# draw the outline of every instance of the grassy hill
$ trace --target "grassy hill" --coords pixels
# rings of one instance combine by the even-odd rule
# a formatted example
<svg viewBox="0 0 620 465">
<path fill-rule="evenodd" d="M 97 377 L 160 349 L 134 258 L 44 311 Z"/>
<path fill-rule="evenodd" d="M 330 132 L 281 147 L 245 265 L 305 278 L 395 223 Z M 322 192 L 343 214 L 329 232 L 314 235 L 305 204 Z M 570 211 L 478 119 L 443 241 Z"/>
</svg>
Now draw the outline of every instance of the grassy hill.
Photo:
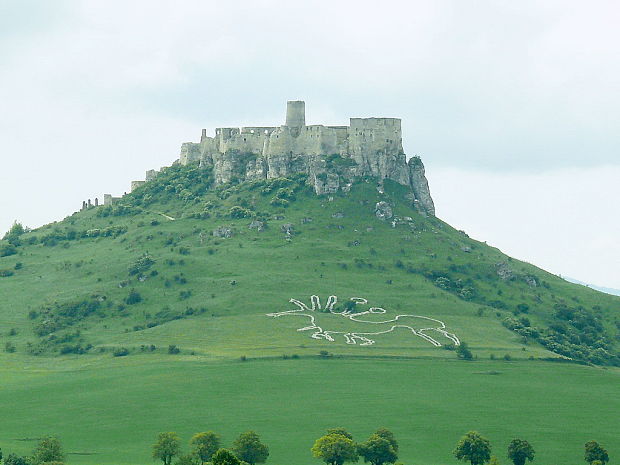
<svg viewBox="0 0 620 465">
<path fill-rule="evenodd" d="M 379 191 L 375 179 L 358 179 L 349 192 L 317 197 L 305 184 L 303 176 L 212 187 L 209 172 L 175 165 L 113 205 L 81 211 L 61 221 L 26 233 L 15 227 L 0 244 L 0 363 L 4 384 L 0 398 L 10 420 L 0 422 L 0 448 L 25 454 L 32 446 L 27 439 L 57 433 L 70 447 L 69 463 L 145 463 L 155 432 L 176 429 L 188 439 L 191 432 L 218 429 L 229 442 L 241 431 L 255 428 L 272 448 L 270 463 L 314 463 L 308 448 L 327 426 L 348 426 L 360 440 L 381 425 L 392 428 L 402 442 L 402 458 L 407 463 L 452 463 L 450 452 L 461 433 L 478 428 L 503 449 L 512 435 L 523 435 L 539 446 L 541 461 L 580 460 L 582 443 L 594 436 L 607 444 L 611 455 L 620 445 L 612 433 L 619 371 L 547 361 L 562 360 L 604 366 L 619 365 L 620 298 L 575 285 L 472 239 L 438 219 L 421 215 L 410 206 L 405 188 L 387 180 Z M 438 347 L 406 328 L 365 336 L 373 345 L 348 344 L 344 334 L 333 333 L 333 340 L 312 338 L 306 318 L 265 315 L 295 309 L 292 298 L 309 305 L 314 294 L 325 304 L 330 295 L 338 296 L 337 313 L 354 297 L 369 301 L 345 308 L 362 314 L 372 307 L 385 308 L 385 314 L 365 314 L 359 318 L 376 323 L 402 315 L 416 315 L 415 328 L 442 328 L 470 346 L 475 361 L 457 360 L 453 340 L 432 329 L 423 332 L 442 345 Z M 315 312 L 319 326 L 337 333 L 366 332 L 372 325 L 329 313 Z M 374 213 L 377 202 L 389 203 L 394 217 L 383 221 Z M 605 399 L 612 404 L 593 404 L 591 398 Z"/>
</svg>

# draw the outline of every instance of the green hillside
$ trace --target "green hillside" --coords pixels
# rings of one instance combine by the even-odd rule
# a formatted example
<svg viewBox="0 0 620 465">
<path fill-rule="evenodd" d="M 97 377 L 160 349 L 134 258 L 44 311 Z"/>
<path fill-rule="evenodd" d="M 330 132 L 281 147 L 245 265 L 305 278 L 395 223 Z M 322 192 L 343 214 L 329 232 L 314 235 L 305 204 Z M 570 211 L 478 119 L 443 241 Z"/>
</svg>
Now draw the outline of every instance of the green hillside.
<svg viewBox="0 0 620 465">
<path fill-rule="evenodd" d="M 195 431 L 219 429 L 228 441 L 249 428 L 259 431 L 273 450 L 269 463 L 316 464 L 308 449 L 326 427 L 345 425 L 361 440 L 379 426 L 391 427 L 402 441 L 402 458 L 407 463 L 453 463 L 450 452 L 459 436 L 469 429 L 481 429 L 503 450 L 513 435 L 524 435 L 539 445 L 541 462 L 580 461 L 583 442 L 596 436 L 618 455 L 620 444 L 613 434 L 614 405 L 591 405 L 584 393 L 616 403 L 619 370 L 600 368 L 620 365 L 620 299 L 566 281 L 475 240 L 438 219 L 418 213 L 411 205 L 404 187 L 386 180 L 380 190 L 375 179 L 357 179 L 349 192 L 317 197 L 300 176 L 212 187 L 210 173 L 195 166 L 172 166 L 113 205 L 87 209 L 60 221 L 29 232 L 15 226 L 0 244 L 0 363 L 4 384 L 0 399 L 10 420 L 0 422 L 0 448 L 26 454 L 33 446 L 27 439 L 57 433 L 70 448 L 69 463 L 145 463 L 156 432 L 175 429 L 187 439 Z M 291 298 L 311 307 L 311 296 L 318 296 L 322 311 L 313 312 L 318 329 L 307 329 L 310 319 L 299 315 L 267 316 L 300 308 Z M 467 342 L 475 361 L 457 359 L 457 342 Z M 377 202 L 387 202 L 394 217 L 381 220 L 375 213 Z M 332 312 L 324 311 L 330 296 L 338 296 Z"/>
</svg>

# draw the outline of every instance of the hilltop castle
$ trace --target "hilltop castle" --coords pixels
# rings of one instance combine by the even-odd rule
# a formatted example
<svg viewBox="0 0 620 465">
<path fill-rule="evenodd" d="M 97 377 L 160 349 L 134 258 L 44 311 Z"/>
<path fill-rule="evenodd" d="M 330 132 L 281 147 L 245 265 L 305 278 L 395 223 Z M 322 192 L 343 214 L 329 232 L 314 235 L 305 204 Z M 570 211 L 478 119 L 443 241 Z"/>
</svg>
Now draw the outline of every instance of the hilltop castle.
<svg viewBox="0 0 620 465">
<path fill-rule="evenodd" d="M 341 189 L 347 190 L 353 177 L 370 176 L 380 180 L 389 179 L 411 188 L 411 200 L 420 211 L 433 216 L 435 211 L 424 172 L 424 167 L 419 157 L 411 157 L 408 163 L 402 146 L 401 120 L 397 118 L 350 118 L 350 126 L 305 125 L 305 103 L 301 101 L 288 101 L 287 105 L 286 122 L 282 126 L 268 127 L 216 128 L 215 137 L 208 137 L 204 128 L 199 143 L 187 142 L 182 144 L 178 162 L 182 164 L 198 163 L 203 168 L 213 170 L 216 184 L 228 183 L 233 180 L 248 180 L 281 177 L 296 173 L 306 173 L 317 194 L 334 193 Z M 132 189 L 153 178 L 158 172 L 149 170 L 145 181 L 133 181 Z M 116 200 L 107 194 L 105 202 Z"/>
</svg>

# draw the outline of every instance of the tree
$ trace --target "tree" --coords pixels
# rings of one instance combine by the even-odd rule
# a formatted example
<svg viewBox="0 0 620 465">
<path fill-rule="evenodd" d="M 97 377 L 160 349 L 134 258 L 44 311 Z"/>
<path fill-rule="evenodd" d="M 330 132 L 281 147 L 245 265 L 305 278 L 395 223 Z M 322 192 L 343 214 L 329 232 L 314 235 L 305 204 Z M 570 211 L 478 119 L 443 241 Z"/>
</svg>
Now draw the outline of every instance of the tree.
<svg viewBox="0 0 620 465">
<path fill-rule="evenodd" d="M 240 465 L 240 460 L 230 451 L 226 449 L 219 449 L 212 457 L 212 465 Z"/>
<path fill-rule="evenodd" d="M 385 428 L 379 428 L 375 433 L 376 435 L 385 439 L 391 444 L 395 452 L 398 453 L 399 447 L 394 435 L 392 432 Z"/>
<path fill-rule="evenodd" d="M 369 462 L 373 465 L 382 465 L 386 463 L 394 463 L 399 458 L 391 443 L 385 438 L 380 436 L 375 433 L 364 443 L 359 444 L 358 448 L 359 454 L 363 457 L 365 462 Z"/>
<path fill-rule="evenodd" d="M 19 237 L 29 230 L 23 226 L 20 222 L 15 221 L 9 231 L 4 235 L 3 240 L 6 240 L 10 243 L 16 246 L 19 246 L 21 242 Z"/>
<path fill-rule="evenodd" d="M 173 457 L 179 454 L 180 450 L 180 440 L 178 436 L 175 432 L 163 432 L 158 435 L 157 441 L 153 446 L 153 458 L 162 460 L 164 465 L 170 465 Z"/>
<path fill-rule="evenodd" d="M 534 458 L 535 452 L 533 448 L 528 441 L 520 439 L 513 439 L 510 443 L 508 447 L 508 458 L 512 461 L 514 465 L 524 465 L 527 460 L 532 461 Z"/>
<path fill-rule="evenodd" d="M 609 461 L 608 452 L 596 441 L 592 440 L 585 443 L 585 461 L 592 465 L 594 461 L 600 461 L 604 465 Z"/>
<path fill-rule="evenodd" d="M 331 428 L 327 429 L 327 435 L 336 434 L 338 434 L 352 440 L 353 438 L 352 434 L 348 432 L 345 428 L 341 427 L 333 427 L 335 428 Z"/>
<path fill-rule="evenodd" d="M 54 437 L 45 437 L 39 442 L 32 455 L 32 462 L 36 465 L 49 462 L 63 462 L 64 458 L 64 455 L 60 441 Z"/>
<path fill-rule="evenodd" d="M 191 439 L 190 443 L 193 447 L 193 451 L 200 458 L 201 464 L 210 461 L 212 457 L 220 448 L 221 439 L 217 434 L 212 431 L 196 433 Z"/>
<path fill-rule="evenodd" d="M 252 465 L 259 463 L 264 463 L 269 455 L 269 450 L 267 446 L 261 443 L 258 435 L 253 431 L 249 431 L 244 433 L 243 433 L 233 442 L 232 449 L 233 453 L 240 459 Z"/>
<path fill-rule="evenodd" d="M 481 436 L 478 432 L 471 431 L 461 438 L 453 452 L 455 456 L 458 460 L 467 460 L 473 465 L 482 465 L 490 460 L 491 447 L 489 441 Z"/>
<path fill-rule="evenodd" d="M 313 456 L 322 460 L 329 465 L 343 465 L 344 462 L 356 462 L 359 457 L 355 443 L 352 439 L 342 434 L 332 433 L 319 438 L 311 449 Z"/>
<path fill-rule="evenodd" d="M 473 355 L 467 344 L 468 343 L 463 342 L 462 341 L 456 349 L 457 358 L 467 360 L 471 360 L 473 359 Z"/>
</svg>

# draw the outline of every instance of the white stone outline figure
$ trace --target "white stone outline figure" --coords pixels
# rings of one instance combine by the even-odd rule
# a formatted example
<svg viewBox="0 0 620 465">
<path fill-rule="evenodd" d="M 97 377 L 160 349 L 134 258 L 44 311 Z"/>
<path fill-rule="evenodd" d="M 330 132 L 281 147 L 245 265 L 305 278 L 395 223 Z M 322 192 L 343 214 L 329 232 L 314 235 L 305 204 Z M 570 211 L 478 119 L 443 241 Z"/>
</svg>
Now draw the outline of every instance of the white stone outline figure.
<svg viewBox="0 0 620 465">
<path fill-rule="evenodd" d="M 330 295 L 324 308 L 321 305 L 319 296 L 311 295 L 311 308 L 299 300 L 292 298 L 288 301 L 296 305 L 298 309 L 265 314 L 270 317 L 291 316 L 302 316 L 310 319 L 310 324 L 296 331 L 314 331 L 310 337 L 317 339 L 324 339 L 331 342 L 335 341 L 333 335 L 342 335 L 347 344 L 358 344 L 364 346 L 372 345 L 376 341 L 368 337 L 392 332 L 397 328 L 409 329 L 413 334 L 427 341 L 438 348 L 443 345 L 427 333 L 433 331 L 442 335 L 453 342 L 456 346 L 460 345 L 460 339 L 453 333 L 447 332 L 445 322 L 434 318 L 418 315 L 400 314 L 389 320 L 375 321 L 360 319 L 363 315 L 374 314 L 386 314 L 386 309 L 379 307 L 372 307 L 366 312 L 353 312 L 346 310 L 339 312 L 333 311 L 338 300 L 336 295 Z M 325 330 L 316 324 L 314 313 L 322 310 L 335 315 L 339 315 L 352 321 L 369 324 L 390 326 L 389 329 L 373 332 L 349 332 Z M 399 323 L 407 317 L 420 319 L 437 323 L 437 326 L 431 326 L 418 329 L 405 324 L 398 324 L 388 325 L 391 323 Z M 352 297 L 349 299 L 357 304 L 367 304 L 367 299 L 359 297 Z"/>
</svg>

